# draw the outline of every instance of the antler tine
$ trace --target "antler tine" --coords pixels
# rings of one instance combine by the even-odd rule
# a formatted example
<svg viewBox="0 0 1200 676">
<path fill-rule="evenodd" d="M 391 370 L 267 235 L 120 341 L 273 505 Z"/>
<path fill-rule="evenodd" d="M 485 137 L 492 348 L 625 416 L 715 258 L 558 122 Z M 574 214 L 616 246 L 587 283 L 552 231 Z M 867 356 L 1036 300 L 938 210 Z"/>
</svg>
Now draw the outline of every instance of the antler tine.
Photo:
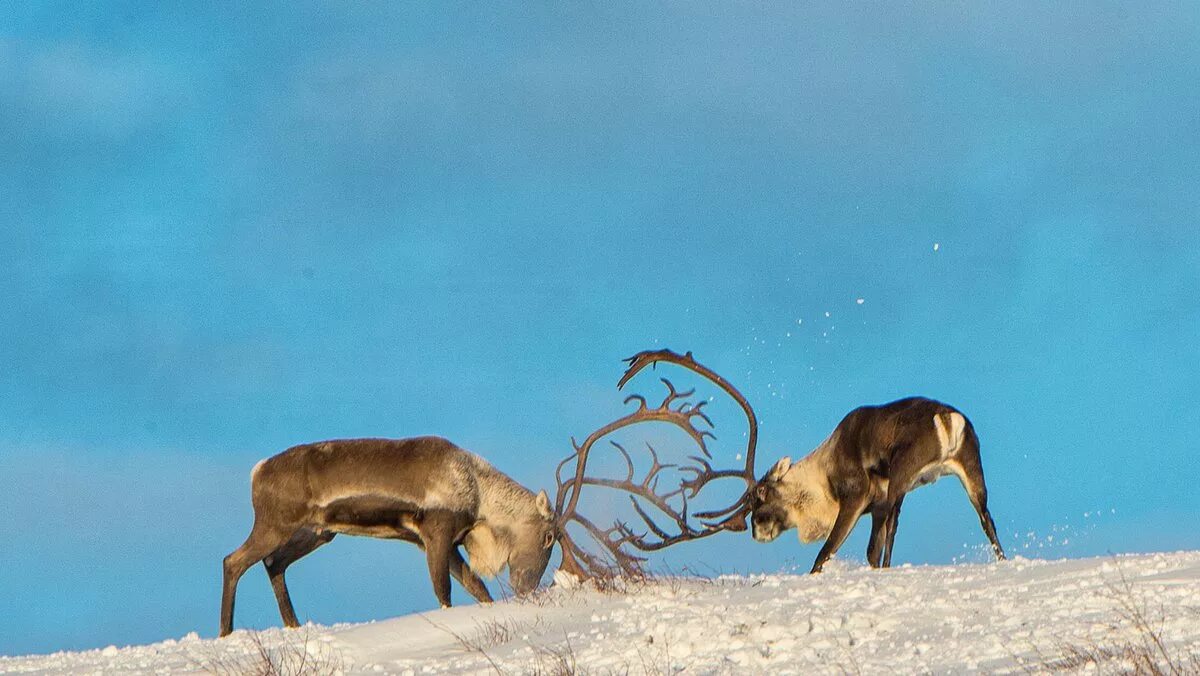
<svg viewBox="0 0 1200 676">
<path fill-rule="evenodd" d="M 696 372 L 698 364 L 693 360 L 691 351 L 682 356 L 667 349 L 653 351 L 643 351 L 623 360 L 629 364 L 618 384 L 618 389 L 622 389 L 625 383 L 627 382 L 647 365 L 655 366 L 658 361 L 667 361 L 678 364 Z"/>
<path fill-rule="evenodd" d="M 668 394 L 659 408 L 668 409 L 673 402 L 692 396 L 695 392 L 695 388 L 682 392 L 677 392 L 671 381 L 664 377 L 659 379 L 665 384 L 668 389 Z"/>
<path fill-rule="evenodd" d="M 702 488 L 710 482 L 716 479 L 743 475 L 739 471 L 733 470 L 716 471 L 705 458 L 693 455 L 688 457 L 703 467 L 687 466 L 680 470 L 692 472 L 694 476 L 690 479 L 681 482 L 681 488 L 686 488 L 690 493 L 691 497 L 695 497 Z"/>
<path fill-rule="evenodd" d="M 557 481 L 560 486 L 562 485 L 562 478 L 561 474 L 562 468 L 572 460 L 576 456 L 568 456 L 561 461 L 556 467 L 555 475 Z"/>
<path fill-rule="evenodd" d="M 651 444 L 647 443 L 646 446 L 652 458 L 652 464 L 649 470 L 647 471 L 647 475 L 641 486 L 648 489 L 654 489 L 659 475 L 662 470 L 667 469 L 675 468 L 676 464 L 664 464 L 660 463 L 657 453 Z M 650 484 L 654 481 L 654 485 Z"/>
<path fill-rule="evenodd" d="M 565 567 L 571 572 L 584 576 L 612 577 L 614 568 L 619 568 L 623 574 L 637 577 L 642 574 L 641 563 L 646 562 L 646 558 L 628 554 L 623 552 L 618 556 L 614 554 L 611 547 L 601 543 L 605 550 L 612 559 L 613 563 L 609 564 L 598 556 L 594 556 L 571 542 L 569 546 L 569 552 L 564 558 Z"/>
<path fill-rule="evenodd" d="M 626 543 L 634 541 L 638 537 L 624 522 L 618 521 L 614 526 L 603 531 L 603 535 L 605 539 L 605 544 L 611 549 L 618 549 Z M 612 537 L 615 533 L 617 537 Z"/>
<path fill-rule="evenodd" d="M 672 535 L 661 528 L 643 509 L 634 497 L 630 495 L 630 500 L 633 507 L 636 512 L 650 530 L 661 539 L 666 540 L 670 539 Z"/>
<path fill-rule="evenodd" d="M 612 539 L 607 535 L 622 526 L 615 526 L 609 529 L 602 530 L 592 522 L 584 517 L 576 515 L 575 519 L 588 533 L 597 543 L 605 546 L 616 559 L 622 556 L 637 560 L 646 560 L 642 558 L 621 551 L 619 547 L 611 547 Z"/>
<path fill-rule="evenodd" d="M 643 396 L 635 394 L 631 394 L 623 400 L 623 404 L 627 404 L 631 401 L 635 400 L 639 402 L 639 410 L 648 409 L 647 400 Z"/>
<path fill-rule="evenodd" d="M 627 469 L 626 482 L 632 482 L 635 472 L 633 463 L 629 455 L 621 444 L 613 441 L 610 443 L 620 452 L 626 463 Z"/>
<path fill-rule="evenodd" d="M 698 417 L 705 421 L 705 422 L 710 428 L 715 427 L 711 420 L 701 409 L 710 402 L 707 401 L 701 401 L 689 407 L 682 407 L 679 412 L 683 413 L 691 417 Z"/>
<path fill-rule="evenodd" d="M 694 513 L 693 516 L 699 519 L 718 519 L 724 515 L 725 519 L 710 523 L 720 524 L 723 529 L 739 531 L 745 530 L 744 517 L 750 512 L 748 497 L 744 493 L 739 499 L 729 506 L 722 509 Z M 741 523 L 731 523 L 735 519 Z"/>
</svg>

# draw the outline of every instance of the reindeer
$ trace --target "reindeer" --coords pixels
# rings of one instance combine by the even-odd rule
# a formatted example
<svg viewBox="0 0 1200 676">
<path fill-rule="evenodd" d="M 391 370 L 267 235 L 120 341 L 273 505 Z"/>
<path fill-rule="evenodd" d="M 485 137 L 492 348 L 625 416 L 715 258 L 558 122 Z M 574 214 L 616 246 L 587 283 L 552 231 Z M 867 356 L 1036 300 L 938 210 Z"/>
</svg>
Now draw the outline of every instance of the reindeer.
<svg viewBox="0 0 1200 676">
<path fill-rule="evenodd" d="M 962 483 L 998 560 L 1006 559 L 987 506 L 987 494 L 980 459 L 978 438 L 970 421 L 952 406 L 917 396 L 877 406 L 863 406 L 850 412 L 819 447 L 794 464 L 789 456 L 779 460 L 758 483 L 751 498 L 753 538 L 768 543 L 790 528 L 796 528 L 803 544 L 827 538 L 810 571 L 817 574 L 838 549 L 861 516 L 869 511 L 873 521 L 867 555 L 871 567 L 890 567 L 900 508 L 908 491 L 954 473 Z"/>
<path fill-rule="evenodd" d="M 456 578 L 480 603 L 493 600 L 479 576 L 493 577 L 507 565 L 513 590 L 521 596 L 535 589 L 548 563 L 555 534 L 555 522 L 545 490 L 535 495 L 479 457 L 435 436 L 398 440 L 376 439 L 337 440 L 296 446 L 258 463 L 251 472 L 252 500 L 255 518 L 247 541 L 224 559 L 220 637 L 232 632 L 236 585 L 248 568 L 263 560 L 286 627 L 299 627 L 284 578 L 288 566 L 341 534 L 408 540 L 424 550 L 435 594 L 442 607 L 450 606 L 450 576 Z M 462 544 L 470 561 L 465 563 L 457 548 Z"/>
</svg>

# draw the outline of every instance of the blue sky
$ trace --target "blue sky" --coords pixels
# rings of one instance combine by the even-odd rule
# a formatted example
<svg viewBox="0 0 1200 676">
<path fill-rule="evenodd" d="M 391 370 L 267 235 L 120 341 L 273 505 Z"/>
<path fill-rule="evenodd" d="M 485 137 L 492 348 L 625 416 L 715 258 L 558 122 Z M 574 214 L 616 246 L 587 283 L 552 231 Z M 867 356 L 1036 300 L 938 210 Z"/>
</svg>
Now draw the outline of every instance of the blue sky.
<svg viewBox="0 0 1200 676">
<path fill-rule="evenodd" d="M 920 392 L 958 405 L 978 427 L 995 519 L 1010 554 L 1068 556 L 1200 547 L 1195 480 L 1200 404 L 1200 9 L 1186 3 L 991 4 L 894 8 L 607 3 L 600 7 L 305 3 L 288 5 L 10 3 L 0 10 L 0 514 L 0 655 L 146 641 L 217 629 L 220 561 L 249 530 L 248 471 L 255 461 L 293 444 L 334 437 L 440 434 L 482 454 L 532 488 L 552 486 L 552 466 L 578 437 L 623 412 L 615 386 L 625 356 L 656 346 L 690 351 L 744 390 L 761 417 L 760 472 L 779 455 L 806 453 L 851 408 Z M 342 538 L 288 571 L 299 615 L 321 622 L 364 620 L 434 607 L 419 551 L 404 544 Z M 960 488 L 947 480 L 908 499 L 897 545 L 898 562 L 982 561 L 983 536 Z M 667 553 L 666 563 L 734 572 L 807 568 L 818 549 L 786 537 L 768 546 L 725 535 Z M 254 568 L 239 587 L 238 626 L 279 625 L 265 574 Z M 743 433 L 735 411 L 716 400 L 718 457 L 731 460 Z M 842 550 L 844 558 L 863 559 L 865 524 Z M 633 389 L 657 394 L 647 375 Z"/>
</svg>

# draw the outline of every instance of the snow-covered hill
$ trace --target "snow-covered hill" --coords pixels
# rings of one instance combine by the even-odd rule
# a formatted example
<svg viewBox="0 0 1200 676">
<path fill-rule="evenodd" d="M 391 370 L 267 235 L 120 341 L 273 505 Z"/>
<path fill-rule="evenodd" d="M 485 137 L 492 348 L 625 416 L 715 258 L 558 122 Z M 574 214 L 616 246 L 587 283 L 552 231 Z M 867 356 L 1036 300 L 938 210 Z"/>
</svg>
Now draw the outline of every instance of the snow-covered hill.
<svg viewBox="0 0 1200 676">
<path fill-rule="evenodd" d="M 1024 672 L 1080 649 L 1131 647 L 1158 654 L 1145 629 L 1163 638 L 1167 658 L 1197 669 L 1200 650 L 1200 551 L 1060 561 L 1018 560 L 995 564 L 901 567 L 882 572 L 847 564 L 832 565 L 824 575 L 727 576 L 709 580 L 669 578 L 610 592 L 555 586 L 529 601 L 451 608 L 366 624 L 236 633 L 221 642 L 189 636 L 152 645 L 37 656 L 0 658 L 0 673 L 229 673 L 250 671 L 264 656 L 298 666 L 302 658 L 308 673 L 764 673 L 783 674 Z M 1149 625 L 1139 629 L 1139 614 Z"/>
</svg>

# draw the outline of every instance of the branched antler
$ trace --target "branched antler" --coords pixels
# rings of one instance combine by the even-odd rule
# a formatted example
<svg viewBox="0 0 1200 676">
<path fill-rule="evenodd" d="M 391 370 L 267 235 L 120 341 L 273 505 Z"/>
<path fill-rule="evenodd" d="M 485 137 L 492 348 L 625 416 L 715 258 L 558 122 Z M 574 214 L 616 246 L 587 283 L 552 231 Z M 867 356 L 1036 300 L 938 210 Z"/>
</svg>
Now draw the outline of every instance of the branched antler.
<svg viewBox="0 0 1200 676">
<path fill-rule="evenodd" d="M 743 469 L 715 470 L 709 461 L 712 457 L 707 445 L 713 425 L 703 409 L 707 402 L 692 403 L 688 399 L 695 391 L 678 392 L 667 378 L 661 378 L 668 392 L 659 405 L 651 407 L 643 395 L 629 394 L 624 403 L 637 402 L 636 410 L 595 430 L 581 444 L 572 439 L 573 452 L 556 467 L 556 508 L 563 559 L 560 568 L 581 578 L 619 574 L 640 576 L 645 558 L 629 552 L 627 546 L 643 552 L 657 551 L 678 543 L 707 537 L 722 531 L 743 531 L 749 508 L 749 494 L 755 484 L 754 459 L 757 437 L 757 420 L 747 400 L 726 380 L 694 360 L 690 351 L 683 356 L 666 349 L 640 353 L 626 360 L 630 364 L 618 384 L 618 390 L 645 367 L 661 361 L 680 365 L 714 382 L 739 403 L 748 419 L 749 433 Z M 587 463 L 595 442 L 624 427 L 650 421 L 670 423 L 687 434 L 703 454 L 688 457 L 695 464 L 679 465 L 662 463 L 655 449 L 647 443 L 651 465 L 641 480 L 636 480 L 634 463 L 628 451 L 618 443 L 611 442 L 626 463 L 626 476 L 620 480 L 587 475 Z M 582 488 L 589 485 L 627 492 L 633 508 L 646 530 L 640 534 L 621 520 L 604 530 L 577 511 Z M 723 509 L 689 514 L 688 503 L 709 483 L 720 478 L 744 479 L 747 487 L 735 501 Z M 576 544 L 566 527 L 572 522 L 579 525 L 604 551 L 597 555 Z M 661 472 L 670 468 L 685 476 L 674 489 L 659 491 Z M 574 473 L 564 480 L 563 469 L 574 460 Z M 646 504 L 661 514 L 663 525 L 648 513 Z"/>
</svg>

